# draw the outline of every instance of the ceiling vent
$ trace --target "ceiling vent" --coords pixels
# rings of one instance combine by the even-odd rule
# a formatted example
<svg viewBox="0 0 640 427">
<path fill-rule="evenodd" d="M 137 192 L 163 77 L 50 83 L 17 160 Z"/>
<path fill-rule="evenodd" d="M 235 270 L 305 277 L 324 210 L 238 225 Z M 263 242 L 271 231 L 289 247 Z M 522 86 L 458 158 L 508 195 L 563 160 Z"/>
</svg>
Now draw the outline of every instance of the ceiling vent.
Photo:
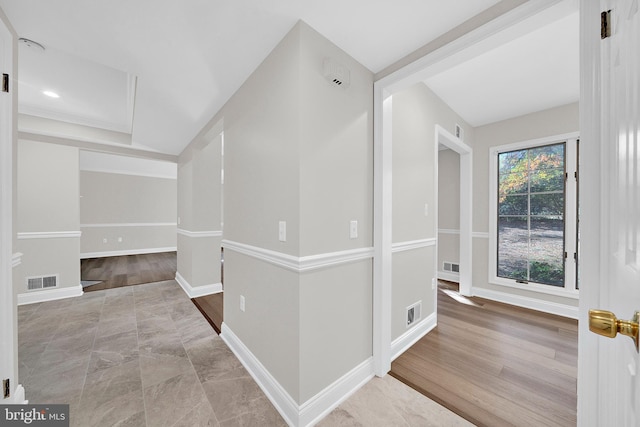
<svg viewBox="0 0 640 427">
<path fill-rule="evenodd" d="M 58 275 L 50 275 L 46 276 L 27 277 L 26 279 L 27 289 L 31 291 L 32 290 L 46 289 L 50 288 L 54 288 L 58 286 Z"/>
<path fill-rule="evenodd" d="M 330 58 L 325 58 L 323 65 L 323 73 L 325 78 L 334 85 L 343 88 L 349 87 L 350 83 L 350 70 L 344 66 L 336 62 Z"/>
</svg>

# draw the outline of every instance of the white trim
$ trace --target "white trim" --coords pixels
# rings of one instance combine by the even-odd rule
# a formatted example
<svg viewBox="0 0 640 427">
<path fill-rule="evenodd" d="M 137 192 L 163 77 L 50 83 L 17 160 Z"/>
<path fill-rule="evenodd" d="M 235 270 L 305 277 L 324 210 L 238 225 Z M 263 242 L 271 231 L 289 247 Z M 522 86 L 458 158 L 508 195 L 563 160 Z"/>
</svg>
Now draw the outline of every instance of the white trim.
<svg viewBox="0 0 640 427">
<path fill-rule="evenodd" d="M 110 251 L 95 252 L 83 253 L 80 254 L 80 259 L 96 258 L 111 257 L 133 255 L 137 255 L 157 253 L 172 252 L 176 252 L 178 247 L 162 247 L 160 248 L 146 248 L 126 250 Z"/>
<path fill-rule="evenodd" d="M 318 422 L 370 380 L 374 376 L 372 358 L 367 359 L 300 406 L 224 322 L 223 321 L 221 337 L 243 365 L 287 423 L 292 426 L 311 426 Z"/>
<path fill-rule="evenodd" d="M 459 283 L 460 279 L 460 274 L 458 273 L 443 271 L 438 271 L 437 274 L 437 278 L 439 279 L 457 283 Z"/>
<path fill-rule="evenodd" d="M 45 239 L 68 238 L 80 238 L 82 234 L 82 231 L 55 231 L 51 232 L 17 232 L 17 240 L 38 239 Z"/>
<path fill-rule="evenodd" d="M 108 174 L 113 174 L 135 176 L 141 177 L 162 179 L 177 180 L 177 171 L 175 175 L 171 174 L 171 175 L 159 173 L 143 172 L 139 171 L 121 170 L 108 168 L 92 167 L 81 166 L 80 169 L 81 172 L 92 172 Z"/>
<path fill-rule="evenodd" d="M 157 223 L 107 223 L 85 224 L 80 224 L 80 228 L 100 228 L 123 227 L 152 227 L 173 226 L 177 226 L 177 222 L 159 222 Z"/>
<path fill-rule="evenodd" d="M 25 390 L 21 384 L 18 384 L 15 389 L 11 393 L 11 395 L 9 401 L 5 403 L 8 404 L 20 404 L 25 405 L 29 403 L 29 402 L 25 397 Z"/>
<path fill-rule="evenodd" d="M 333 266 L 373 258 L 373 248 L 363 248 L 299 257 L 279 252 L 227 240 L 222 240 L 222 247 L 227 250 L 231 250 L 289 270 L 299 273 Z"/>
<path fill-rule="evenodd" d="M 208 237 L 221 237 L 223 233 L 222 231 L 190 231 L 183 229 L 177 229 L 177 233 L 184 236 L 193 238 Z"/>
<path fill-rule="evenodd" d="M 439 227 L 438 232 L 440 234 L 445 234 L 458 235 L 460 234 L 460 230 L 458 229 L 440 229 Z"/>
<path fill-rule="evenodd" d="M 394 243 L 393 242 L 391 250 L 393 254 L 394 253 L 412 250 L 433 246 L 435 246 L 437 242 L 437 238 L 427 238 L 424 239 L 409 241 Z"/>
<path fill-rule="evenodd" d="M 22 258 L 23 254 L 19 252 L 15 253 L 13 253 L 12 258 L 12 268 L 16 268 L 18 266 L 22 263 Z"/>
<path fill-rule="evenodd" d="M 473 232 L 472 235 L 473 238 L 481 238 L 488 239 L 489 237 L 489 233 L 487 232 Z"/>
<path fill-rule="evenodd" d="M 437 313 L 434 312 L 396 339 L 391 344 L 391 360 L 393 361 L 407 350 L 423 337 L 437 326 Z"/>
<path fill-rule="evenodd" d="M 222 292 L 223 290 L 222 284 L 220 283 L 211 284 L 199 286 L 192 286 L 180 273 L 176 272 L 175 279 L 185 292 L 191 299 Z"/>
<path fill-rule="evenodd" d="M 540 300 L 541 299 L 527 297 L 504 292 L 496 291 L 483 288 L 474 287 L 473 290 L 475 296 L 495 301 L 517 306 L 543 312 L 574 319 L 578 319 L 578 308 L 570 305 Z"/>
<path fill-rule="evenodd" d="M 77 285 L 78 286 L 63 287 L 38 291 L 33 291 L 22 293 L 17 295 L 17 305 L 23 305 L 44 302 L 62 299 L 66 298 L 82 296 L 84 292 L 81 284 Z"/>
</svg>

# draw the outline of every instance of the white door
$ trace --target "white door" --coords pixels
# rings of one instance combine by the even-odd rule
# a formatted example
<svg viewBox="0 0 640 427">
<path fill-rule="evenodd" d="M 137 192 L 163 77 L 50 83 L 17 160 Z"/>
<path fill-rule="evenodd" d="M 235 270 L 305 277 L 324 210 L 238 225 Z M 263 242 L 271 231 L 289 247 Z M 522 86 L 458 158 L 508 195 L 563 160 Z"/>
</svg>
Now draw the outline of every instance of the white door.
<svg viewBox="0 0 640 427">
<path fill-rule="evenodd" d="M 0 21 L 0 349 L 0 383 L 2 387 L 0 394 L 0 403 L 14 403 L 16 397 L 14 392 L 17 385 L 14 351 L 15 345 L 15 305 L 11 280 L 12 258 L 12 118 L 13 101 L 11 93 L 2 92 L 2 74 L 12 74 L 12 35 L 2 21 Z M 9 380 L 11 396 L 7 399 L 4 398 L 4 380 Z"/>
<path fill-rule="evenodd" d="M 587 310 L 592 309 L 610 310 L 620 319 L 629 320 L 640 307 L 640 44 L 640 13 L 638 0 L 581 0 L 582 84 L 582 121 L 583 128 L 581 178 L 581 214 L 582 220 L 581 252 L 581 299 L 578 410 L 579 426 L 640 426 L 640 360 L 635 343 L 630 338 L 620 335 L 613 339 L 599 336 L 588 331 Z M 610 37 L 600 40 L 600 22 L 601 12 L 610 10 Z"/>
</svg>

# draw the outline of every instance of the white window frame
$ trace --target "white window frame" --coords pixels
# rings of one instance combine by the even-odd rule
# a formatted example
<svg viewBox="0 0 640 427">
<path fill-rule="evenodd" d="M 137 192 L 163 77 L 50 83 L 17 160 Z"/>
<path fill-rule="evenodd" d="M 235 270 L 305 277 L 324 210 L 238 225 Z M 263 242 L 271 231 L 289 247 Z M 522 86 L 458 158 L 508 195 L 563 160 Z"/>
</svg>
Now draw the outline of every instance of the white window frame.
<svg viewBox="0 0 640 427">
<path fill-rule="evenodd" d="M 579 298 L 579 292 L 576 288 L 576 261 L 572 254 L 579 252 L 576 243 L 576 216 L 577 180 L 575 174 L 577 170 L 577 143 L 580 134 L 576 132 L 537 139 L 518 142 L 489 148 L 490 167 L 489 172 L 489 245 L 488 264 L 489 283 L 529 291 L 577 299 Z M 565 149 L 565 166 L 568 177 L 566 181 L 565 238 L 565 251 L 568 255 L 565 261 L 565 287 L 559 287 L 531 282 L 527 283 L 519 283 L 515 280 L 497 276 L 497 234 L 498 214 L 497 210 L 498 178 L 498 154 L 506 152 L 537 147 L 566 142 Z"/>
</svg>

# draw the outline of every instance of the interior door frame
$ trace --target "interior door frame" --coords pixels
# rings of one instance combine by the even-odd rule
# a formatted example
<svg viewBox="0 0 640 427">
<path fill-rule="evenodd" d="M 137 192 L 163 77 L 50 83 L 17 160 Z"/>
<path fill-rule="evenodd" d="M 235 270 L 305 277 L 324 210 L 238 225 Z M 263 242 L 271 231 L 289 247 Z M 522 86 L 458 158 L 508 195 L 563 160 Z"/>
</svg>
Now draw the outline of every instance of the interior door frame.
<svg viewBox="0 0 640 427">
<path fill-rule="evenodd" d="M 460 167 L 459 176 L 460 180 L 459 197 L 460 206 L 459 215 L 459 293 L 465 296 L 473 296 L 472 283 L 472 247 L 473 243 L 472 236 L 473 208 L 473 151 L 471 147 L 439 125 L 436 125 L 435 130 L 436 135 L 435 139 L 436 143 L 436 165 L 438 164 L 439 156 L 439 150 L 438 145 L 440 144 L 459 154 L 460 160 Z M 437 174 L 436 176 L 436 189 L 439 184 Z M 439 247 L 439 241 L 436 246 Z"/>
<path fill-rule="evenodd" d="M 373 358 L 375 375 L 382 377 L 391 370 L 392 275 L 392 182 L 393 178 L 392 161 L 392 95 L 402 90 L 495 47 L 529 30 L 515 25 L 528 18 L 537 15 L 544 21 L 546 13 L 555 14 L 551 7 L 564 0 L 538 0 L 534 2 L 526 2 L 479 27 L 374 82 L 374 266 L 373 289 Z"/>
</svg>

